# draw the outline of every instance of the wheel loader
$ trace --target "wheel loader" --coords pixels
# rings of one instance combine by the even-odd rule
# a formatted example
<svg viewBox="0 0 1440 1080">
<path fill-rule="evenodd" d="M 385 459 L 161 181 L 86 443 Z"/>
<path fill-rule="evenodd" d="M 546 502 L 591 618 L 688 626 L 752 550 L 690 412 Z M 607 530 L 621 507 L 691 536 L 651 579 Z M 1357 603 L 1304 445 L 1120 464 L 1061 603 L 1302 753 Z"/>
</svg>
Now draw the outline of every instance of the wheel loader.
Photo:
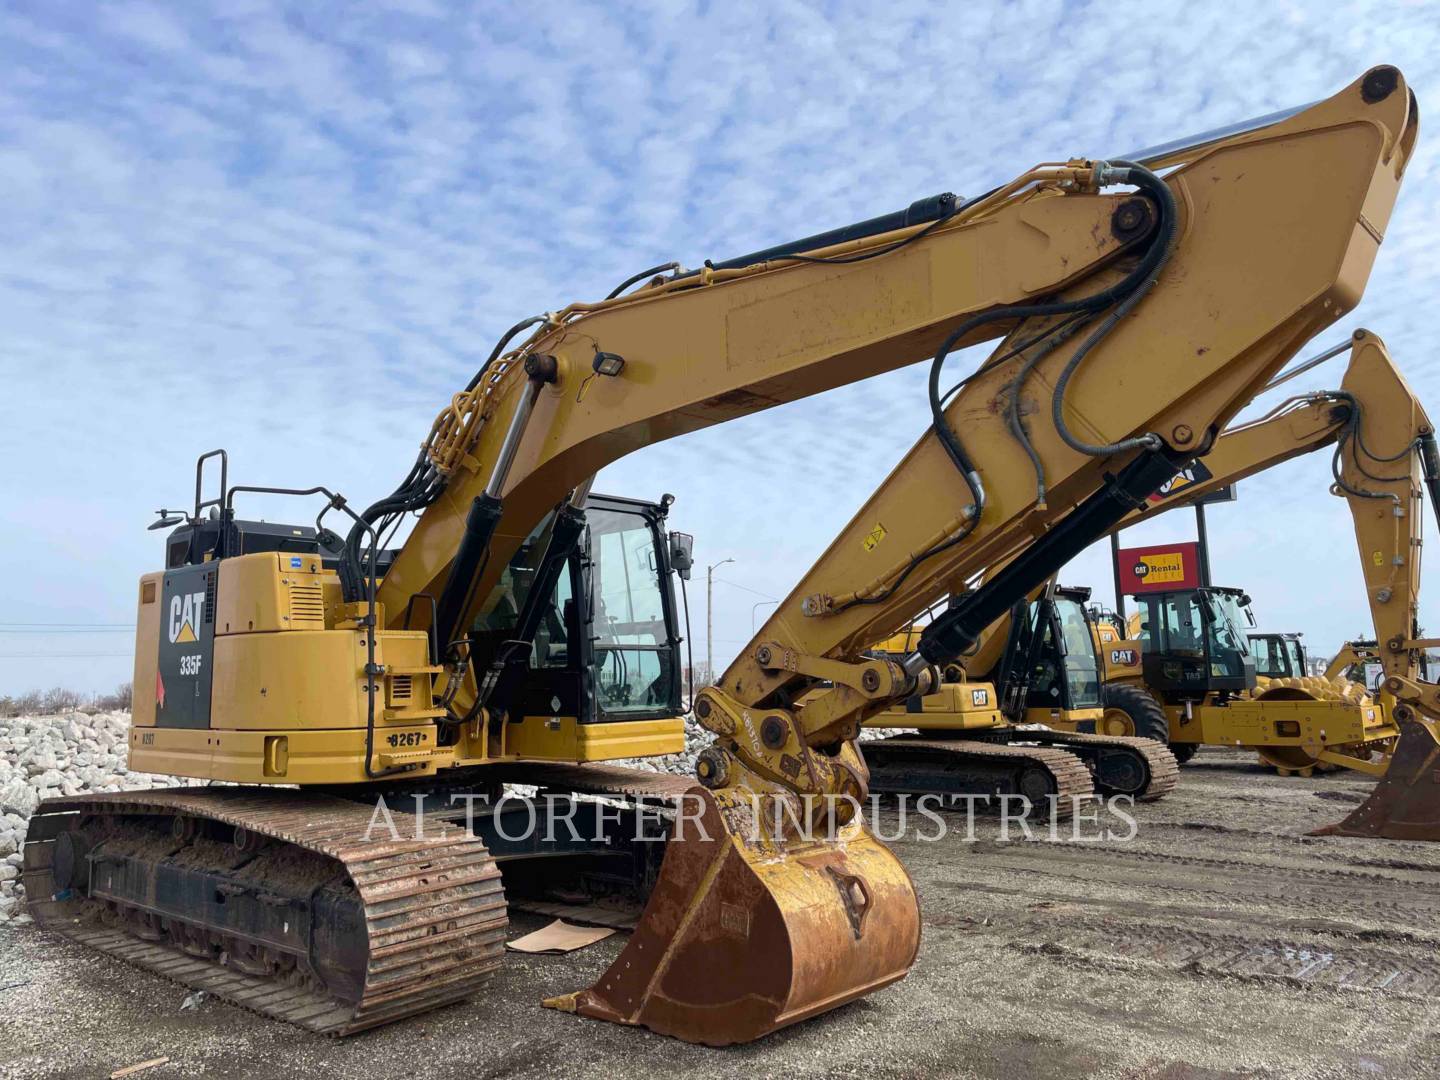
<svg viewBox="0 0 1440 1080">
<path fill-rule="evenodd" d="M 919 945 L 919 907 L 908 874 L 867 825 L 868 774 L 857 736 L 865 719 L 939 683 L 939 668 L 1194 459 L 1301 347 L 1360 300 L 1418 135 L 1418 105 L 1398 69 L 1380 65 L 1324 101 L 1129 155 L 1039 164 L 976 196 L 935 195 L 890 214 L 685 271 L 670 263 L 631 276 L 604 300 L 570 303 L 518 321 L 443 407 L 394 491 L 362 508 L 322 484 L 226 485 L 214 508 L 194 506 L 182 560 L 139 581 L 132 768 L 194 778 L 201 786 L 46 800 L 33 819 L 24 858 L 27 893 L 40 926 L 309 1029 L 343 1035 L 480 993 L 500 959 L 510 872 L 535 861 L 487 847 L 487 827 L 551 794 L 657 810 L 669 828 L 641 919 L 615 961 L 593 986 L 546 1002 L 556 1009 L 716 1045 L 751 1040 L 878 990 L 907 974 Z M 718 680 L 695 695 L 694 716 L 715 738 L 698 756 L 693 783 L 612 763 L 675 749 L 676 718 L 632 719 L 596 700 L 614 652 L 652 676 L 660 641 L 631 632 L 652 614 L 604 568 L 571 578 L 574 604 L 550 603 L 590 524 L 585 506 L 594 475 L 630 451 L 928 358 L 931 426 Z M 294 498 L 319 551 L 266 546 L 235 507 L 261 495 Z M 774 448 L 742 489 L 711 493 L 741 506 L 761 501 L 786 528 L 781 484 L 796 471 L 787 447 Z M 903 658 L 867 656 L 868 646 L 1005 559 L 1005 567 L 935 618 Z M 566 834 L 504 829 L 559 882 L 584 884 L 586 863 L 566 850 Z M 632 543 L 610 538 L 632 582 L 665 572 L 654 529 Z M 951 386 L 946 361 L 957 348 L 999 339 L 990 357 Z M 1440 708 L 1420 685 L 1400 688 L 1425 733 Z M 566 637 L 565 667 L 535 675 L 545 635 Z M 409 830 L 381 829 L 394 801 L 417 806 Z M 341 426 L 339 453 L 363 453 L 366 433 Z M 660 696 L 654 679 L 625 677 L 629 695 Z"/>
</svg>

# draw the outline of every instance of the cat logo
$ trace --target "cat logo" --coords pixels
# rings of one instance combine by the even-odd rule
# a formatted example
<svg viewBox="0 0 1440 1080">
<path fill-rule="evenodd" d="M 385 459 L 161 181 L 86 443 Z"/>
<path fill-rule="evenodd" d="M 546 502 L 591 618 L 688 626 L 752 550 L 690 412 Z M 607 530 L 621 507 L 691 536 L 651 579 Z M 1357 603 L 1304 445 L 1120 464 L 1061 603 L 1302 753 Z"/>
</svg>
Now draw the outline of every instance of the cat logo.
<svg viewBox="0 0 1440 1080">
<path fill-rule="evenodd" d="M 1132 666 L 1137 663 L 1136 649 L 1112 649 L 1110 652 L 1110 660 L 1111 664 L 1119 666 Z"/>
<path fill-rule="evenodd" d="M 168 637 L 171 644 L 192 643 L 198 640 L 198 628 L 204 611 L 205 595 L 204 591 L 171 596 L 168 623 Z"/>
<path fill-rule="evenodd" d="M 1201 461 L 1196 461 L 1177 473 L 1146 500 L 1153 504 L 1157 504 L 1166 500 L 1186 489 L 1214 478 L 1212 473 Z"/>
<path fill-rule="evenodd" d="M 1134 577 L 1142 583 L 1170 583 L 1183 582 L 1186 575 L 1185 561 L 1183 550 L 1162 552 L 1149 552 L 1140 556 L 1131 569 Z"/>
<path fill-rule="evenodd" d="M 988 691 L 984 689 L 972 689 L 972 707 L 983 707 L 988 706 Z"/>
</svg>

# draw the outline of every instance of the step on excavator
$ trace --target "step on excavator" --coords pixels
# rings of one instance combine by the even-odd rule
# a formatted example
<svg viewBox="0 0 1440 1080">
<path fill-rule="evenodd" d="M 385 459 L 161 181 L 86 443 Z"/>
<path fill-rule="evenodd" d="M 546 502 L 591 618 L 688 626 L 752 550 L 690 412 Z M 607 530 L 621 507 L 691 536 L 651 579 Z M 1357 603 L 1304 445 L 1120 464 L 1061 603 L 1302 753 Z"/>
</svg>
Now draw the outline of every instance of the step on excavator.
<svg viewBox="0 0 1440 1080">
<path fill-rule="evenodd" d="M 522 784 L 541 793 L 662 805 L 673 818 L 639 923 L 613 965 L 591 986 L 547 1005 L 714 1045 L 747 1041 L 878 990 L 907 974 L 919 945 L 919 909 L 909 875 L 867 825 L 868 772 L 857 736 L 866 718 L 937 684 L 941 666 L 1199 454 L 1305 343 L 1359 302 L 1418 136 L 1418 107 L 1399 70 L 1381 65 L 1326 100 L 1123 157 L 1041 164 L 973 198 L 938 195 L 882 217 L 687 271 L 665 265 L 633 276 L 606 298 L 520 320 L 443 410 L 396 490 L 362 510 L 322 485 L 282 489 L 317 506 L 316 551 L 268 549 L 234 509 L 258 489 L 224 485 L 213 542 L 184 543 L 183 561 L 139 581 L 136 686 L 143 688 L 128 749 L 131 768 L 232 784 L 46 800 L 32 822 L 24 875 L 38 924 L 267 1014 L 340 1035 L 477 994 L 500 959 L 511 864 L 485 844 L 486 825 L 445 817 L 452 795 Z M 629 720 L 596 703 L 600 668 L 617 649 L 650 673 L 664 660 L 629 654 L 654 605 L 631 604 L 603 561 L 561 609 L 566 665 L 542 670 L 534 660 L 555 587 L 588 527 L 588 488 L 599 469 L 638 448 L 929 358 L 932 425 L 719 680 L 696 695 L 694 715 L 716 740 L 699 755 L 694 783 L 606 763 L 675 749 L 675 717 Z M 903 660 L 868 656 L 867 648 L 1014 551 L 1006 567 L 933 621 Z M 609 540 L 632 579 L 663 573 L 665 553 L 654 534 Z M 416 833 L 368 831 L 385 793 L 417 800 Z M 791 470 L 781 447 L 730 500 L 754 501 Z M 584 879 L 584 863 L 522 828 L 529 854 L 551 857 L 549 874 Z M 978 369 L 949 386 L 945 360 L 955 349 L 1001 339 Z M 496 820 L 523 797 L 506 798 L 475 811 Z M 409 536 L 387 551 L 391 530 L 412 514 Z M 527 544 L 533 573 L 508 572 Z"/>
</svg>

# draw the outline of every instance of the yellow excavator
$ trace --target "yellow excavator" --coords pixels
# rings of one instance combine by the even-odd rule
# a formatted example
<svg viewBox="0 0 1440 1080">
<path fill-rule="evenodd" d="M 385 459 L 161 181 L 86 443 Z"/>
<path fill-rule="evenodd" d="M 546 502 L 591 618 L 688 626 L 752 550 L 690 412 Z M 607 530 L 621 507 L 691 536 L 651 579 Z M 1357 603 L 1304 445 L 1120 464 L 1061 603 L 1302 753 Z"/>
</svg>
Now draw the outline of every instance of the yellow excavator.
<svg viewBox="0 0 1440 1080">
<path fill-rule="evenodd" d="M 1360 686 L 1308 677 L 1293 654 L 1298 643 L 1275 637 L 1273 650 L 1283 662 L 1258 673 L 1254 642 L 1246 633 L 1249 599 L 1239 590 L 1211 586 L 1146 594 L 1124 627 L 1114 618 L 1091 620 L 1077 591 L 1051 584 L 989 628 L 973 650 L 946 667 L 943 685 L 866 721 L 867 728 L 919 728 L 921 740 L 906 735 L 867 747 L 874 787 L 890 790 L 925 790 L 917 758 L 922 744 L 997 735 L 1061 747 L 1068 738 L 1093 742 L 1085 759 L 1097 792 L 1153 798 L 1167 790 L 1175 772 L 1140 758 L 1139 736 L 1165 743 L 1181 763 L 1204 744 L 1252 747 L 1265 762 L 1285 774 L 1346 766 L 1380 776 L 1386 767 L 1371 757 L 1392 750 L 1399 733 L 1384 704 L 1370 699 Z M 1159 514 L 1300 455 L 1331 447 L 1336 494 L 1349 496 L 1366 559 L 1390 567 L 1392 577 L 1413 564 L 1415 573 L 1391 586 L 1394 610 L 1404 610 L 1415 639 L 1424 447 L 1434 442 L 1430 422 L 1377 335 L 1360 330 L 1346 346 L 1351 360 L 1340 390 L 1285 400 L 1263 418 L 1222 433 L 1214 447 L 1123 520 L 1124 527 Z M 1374 534 L 1369 509 L 1378 499 L 1399 511 L 1392 520 L 1405 527 Z M 1270 383 L 1273 387 L 1339 354 L 1334 348 Z M 1381 485 L 1374 476 L 1403 459 L 1412 470 Z M 1108 740 L 1130 745 L 1130 753 L 1098 756 Z M 1050 731 L 1014 732 L 1011 723 L 1044 724 Z M 903 634 L 878 646 L 893 653 L 906 647 Z M 1361 456 L 1372 442 L 1385 460 Z M 1042 794 L 1032 770 L 1027 795 Z M 1159 629 L 1138 640 L 1140 623 Z M 1424 641 L 1409 650 L 1418 659 Z"/>
<path fill-rule="evenodd" d="M 1286 668 L 1268 664 L 1262 679 L 1246 631 L 1248 598 L 1238 589 L 1208 587 L 1138 596 L 1143 641 L 1108 624 L 1099 626 L 1109 697 L 1099 730 L 1125 731 L 1136 722 L 1138 700 L 1148 717 L 1156 703 L 1166 713 L 1170 744 L 1183 761 L 1200 745 L 1244 746 L 1281 772 L 1308 775 L 1317 768 L 1344 767 L 1383 776 L 1398 736 L 1393 696 L 1383 688 L 1375 700 L 1361 686 L 1336 677 L 1309 677 L 1283 639 L 1273 643 Z M 1377 335 L 1361 329 L 1349 344 L 1350 361 L 1340 389 L 1288 399 L 1263 417 L 1224 433 L 1204 461 L 1206 476 L 1149 503 L 1135 518 L 1147 517 L 1305 453 L 1332 449 L 1332 492 L 1346 499 L 1352 514 L 1367 594 L 1378 637 L 1387 642 L 1387 674 L 1416 679 L 1430 641 L 1420 638 L 1418 618 L 1424 491 L 1440 485 L 1440 460 L 1431 422 Z"/>
<path fill-rule="evenodd" d="M 1258 672 L 1255 645 L 1268 640 L 1247 635 L 1249 598 L 1239 589 L 1210 586 L 1144 594 L 1124 625 L 1114 616 L 1081 619 L 1053 585 L 1027 609 L 1019 608 L 988 631 L 979 647 L 950 666 L 946 686 L 866 722 L 873 727 L 919 726 L 931 737 L 982 734 L 982 711 L 963 707 L 968 695 L 985 694 L 987 683 L 1012 684 L 1017 677 L 1036 680 L 1024 719 L 1064 732 L 1094 733 L 1109 738 L 1141 736 L 1167 743 L 1179 762 L 1187 761 L 1201 745 L 1245 746 L 1283 774 L 1309 775 L 1316 769 L 1345 767 L 1381 776 L 1398 737 L 1386 694 L 1374 701 L 1361 686 L 1340 678 L 1307 676 L 1295 636 L 1270 635 L 1265 672 Z M 1292 369 L 1275 386 L 1348 349 L 1352 356 L 1341 389 L 1286 400 L 1261 419 L 1224 432 L 1210 451 L 1122 521 L 1122 527 L 1162 513 L 1305 453 L 1332 448 L 1333 492 L 1348 498 L 1366 566 L 1384 569 L 1385 583 L 1372 585 L 1391 618 L 1381 629 L 1393 637 L 1405 626 L 1407 674 L 1414 678 L 1429 642 L 1418 637 L 1419 557 L 1424 485 L 1436 482 L 1433 429 L 1424 411 L 1377 335 L 1361 330 L 1347 344 Z M 1073 632 L 1026 635 L 1025 624 L 1055 619 Z M 1098 659 L 1104 681 L 1097 691 L 1086 691 L 1084 680 Z M 1099 791 L 1144 794 L 1097 781 Z M 1372 508 L 1380 502 L 1390 513 L 1376 518 Z M 1050 672 L 1069 671 L 1069 680 L 1055 680 Z M 1096 646 L 1081 641 L 1087 628 Z"/>
<path fill-rule="evenodd" d="M 1140 801 L 1156 801 L 1174 788 L 1179 776 L 1178 762 L 1167 746 L 1162 713 L 1158 729 L 1101 733 L 1103 672 L 1086 604 L 1091 590 L 1059 586 L 1053 580 L 1017 601 L 1009 613 L 986 630 L 970 650 L 942 667 L 940 684 L 864 721 L 865 729 L 906 729 L 904 733 L 865 743 L 872 791 L 926 795 L 982 797 L 968 805 L 993 811 L 1007 808 L 1006 796 L 1021 797 L 1059 818 L 1069 817 L 1092 796 L 1124 795 Z M 875 647 L 876 655 L 902 656 L 915 647 L 928 623 L 916 622 Z"/>
<path fill-rule="evenodd" d="M 594 986 L 547 1004 L 712 1045 L 746 1041 L 872 992 L 906 975 L 919 945 L 919 910 L 909 875 L 866 824 L 868 773 L 857 737 L 864 719 L 939 683 L 939 667 L 1196 457 L 1301 346 L 1359 302 L 1418 136 L 1418 107 L 1399 70 L 1382 65 L 1324 101 L 1113 160 L 1083 158 L 1035 167 L 974 198 L 939 195 L 883 217 L 687 271 L 663 267 L 637 275 L 601 302 L 575 303 L 516 324 L 440 414 L 396 490 L 361 511 L 324 486 L 282 489 L 321 508 L 311 545 L 267 539 L 235 509 L 267 488 L 223 484 L 213 520 L 201 505 L 172 541 L 167 567 L 140 579 L 131 768 L 235 784 L 47 799 L 33 819 L 25 852 L 26 889 L 39 925 L 309 1029 L 343 1035 L 478 993 L 501 957 L 505 892 L 543 858 L 552 882 L 585 872 L 545 837 L 523 828 L 504 862 L 483 841 L 489 826 L 445 810 L 455 796 L 513 783 L 569 798 L 596 793 L 673 815 L 645 909 L 626 946 Z M 660 643 L 654 604 L 637 598 L 667 566 L 655 532 L 589 525 L 588 490 L 598 469 L 635 449 L 928 358 L 932 426 L 693 710 L 716 740 L 699 755 L 694 784 L 603 762 L 676 748 L 676 718 L 632 719 L 597 706 L 599 671 L 619 654 L 649 674 L 666 661 L 638 654 Z M 869 645 L 1017 551 L 1003 569 L 935 618 L 903 659 L 866 655 Z M 782 448 L 755 463 L 751 484 L 722 497 L 769 504 L 793 466 Z M 1000 338 L 996 352 L 951 386 L 945 360 L 955 349 Z M 1440 705 L 1426 685 L 1399 688 L 1428 739 Z M 552 603 L 588 528 L 598 561 Z M 419 806 L 412 830 L 382 828 L 394 799 Z M 524 800 L 510 790 L 474 816 L 495 821 Z M 658 704 L 654 678 L 614 680 Z M 574 647 L 537 653 L 542 630 Z M 412 531 L 393 551 L 387 539 L 412 514 Z"/>
</svg>

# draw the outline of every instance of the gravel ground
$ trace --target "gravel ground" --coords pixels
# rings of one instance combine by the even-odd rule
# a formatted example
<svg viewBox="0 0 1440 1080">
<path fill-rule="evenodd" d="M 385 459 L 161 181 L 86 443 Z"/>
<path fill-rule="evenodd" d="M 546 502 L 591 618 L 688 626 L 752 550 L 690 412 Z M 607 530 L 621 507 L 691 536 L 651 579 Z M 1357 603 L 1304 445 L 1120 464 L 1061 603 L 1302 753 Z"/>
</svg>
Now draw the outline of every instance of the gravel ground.
<svg viewBox="0 0 1440 1080">
<path fill-rule="evenodd" d="M 1238 753 L 1211 749 L 1184 769 L 1181 787 L 1163 802 L 1137 809 L 1138 833 L 1130 842 L 1002 842 L 995 821 L 978 821 L 973 843 L 955 834 L 936 844 L 909 834 L 895 845 L 919 887 L 925 924 L 920 959 L 906 981 L 858 1002 L 745 1047 L 716 1050 L 540 1009 L 540 998 L 588 984 L 620 950 L 619 937 L 564 957 L 508 955 L 487 996 L 345 1040 L 321 1039 L 216 1001 L 182 1012 L 183 988 L 24 926 L 0 926 L 0 1076 L 93 1077 L 150 1058 L 169 1055 L 171 1063 L 138 1074 L 144 1080 L 181 1076 L 422 1078 L 507 1076 L 784 1075 L 1166 1078 L 1440 1076 L 1440 848 L 1422 844 L 1304 836 L 1305 831 L 1343 815 L 1370 787 L 1366 779 L 1347 775 L 1285 780 L 1265 774 Z M 527 933 L 545 920 L 517 914 L 511 934 Z"/>
</svg>

